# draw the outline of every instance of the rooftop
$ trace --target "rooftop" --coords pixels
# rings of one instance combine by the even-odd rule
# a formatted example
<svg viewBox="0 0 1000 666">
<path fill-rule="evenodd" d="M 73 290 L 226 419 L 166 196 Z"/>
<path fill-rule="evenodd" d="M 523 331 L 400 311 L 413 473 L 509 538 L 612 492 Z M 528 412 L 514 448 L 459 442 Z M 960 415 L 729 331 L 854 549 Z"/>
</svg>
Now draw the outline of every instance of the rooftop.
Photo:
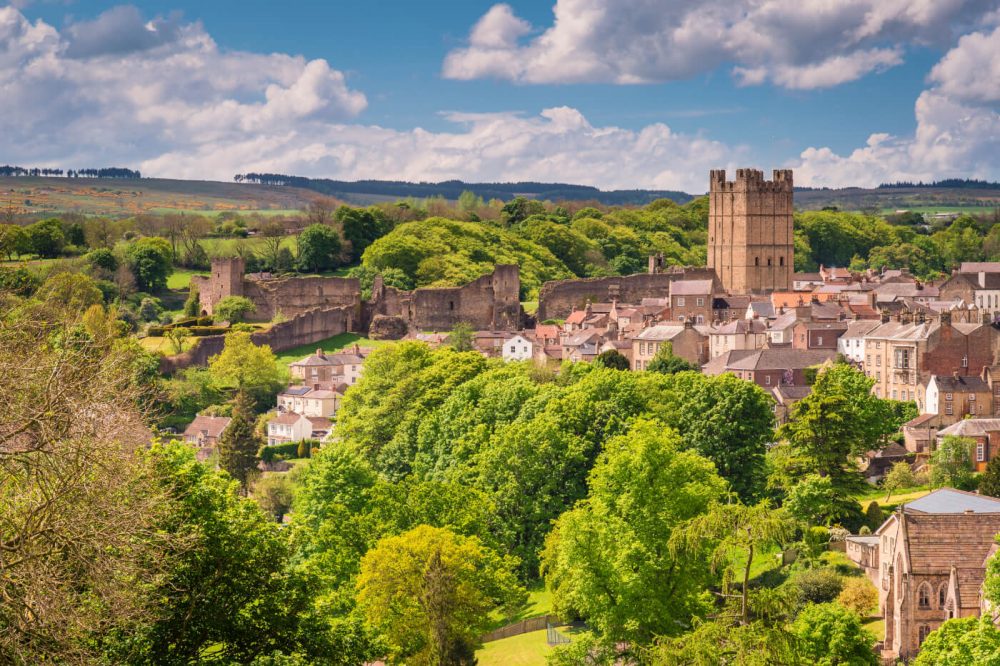
<svg viewBox="0 0 1000 666">
<path fill-rule="evenodd" d="M 972 419 L 964 419 L 939 431 L 937 436 L 942 437 L 952 435 L 970 437 L 983 436 L 990 432 L 1000 431 L 1000 419 L 994 418 L 976 418 Z"/>
<path fill-rule="evenodd" d="M 904 511 L 928 514 L 961 514 L 969 512 L 974 513 L 1000 513 L 1000 499 L 995 498 L 949 488 L 942 488 L 932 492 L 925 496 L 903 505 Z"/>
<path fill-rule="evenodd" d="M 711 294 L 713 290 L 713 280 L 674 280 L 670 286 L 670 296 L 703 295 Z"/>
</svg>

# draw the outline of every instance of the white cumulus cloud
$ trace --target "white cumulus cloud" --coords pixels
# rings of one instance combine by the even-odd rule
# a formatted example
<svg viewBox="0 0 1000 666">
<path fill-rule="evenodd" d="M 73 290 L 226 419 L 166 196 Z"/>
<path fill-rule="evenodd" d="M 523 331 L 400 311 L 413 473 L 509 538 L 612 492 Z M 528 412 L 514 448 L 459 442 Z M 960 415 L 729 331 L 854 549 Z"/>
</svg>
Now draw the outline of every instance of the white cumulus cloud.
<svg viewBox="0 0 1000 666">
<path fill-rule="evenodd" d="M 471 30 L 467 46 L 451 51 L 444 60 L 443 75 L 453 79 L 500 78 L 522 83 L 565 83 L 588 82 L 637 83 L 683 79 L 730 63 L 741 83 L 751 85 L 770 80 L 782 87 L 804 89 L 834 86 L 902 63 L 904 44 L 943 43 L 996 7 L 990 0 L 710 0 L 556 0 L 553 24 L 529 40 L 530 26 L 504 4 L 493 6 Z"/>
</svg>

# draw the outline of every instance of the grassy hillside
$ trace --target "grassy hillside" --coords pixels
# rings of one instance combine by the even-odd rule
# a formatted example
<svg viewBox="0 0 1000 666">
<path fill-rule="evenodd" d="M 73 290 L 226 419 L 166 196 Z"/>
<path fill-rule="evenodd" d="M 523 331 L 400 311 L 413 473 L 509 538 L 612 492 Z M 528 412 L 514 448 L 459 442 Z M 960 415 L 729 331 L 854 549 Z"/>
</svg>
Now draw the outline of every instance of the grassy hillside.
<svg viewBox="0 0 1000 666">
<path fill-rule="evenodd" d="M 143 213 L 192 213 L 213 214 L 225 211 L 272 214 L 288 214 L 299 210 L 322 195 L 315 192 L 296 188 L 222 182 L 155 179 L 140 180 L 42 177 L 0 177 L 0 207 L 14 209 L 17 213 L 46 215 L 64 212 L 122 217 Z"/>
</svg>

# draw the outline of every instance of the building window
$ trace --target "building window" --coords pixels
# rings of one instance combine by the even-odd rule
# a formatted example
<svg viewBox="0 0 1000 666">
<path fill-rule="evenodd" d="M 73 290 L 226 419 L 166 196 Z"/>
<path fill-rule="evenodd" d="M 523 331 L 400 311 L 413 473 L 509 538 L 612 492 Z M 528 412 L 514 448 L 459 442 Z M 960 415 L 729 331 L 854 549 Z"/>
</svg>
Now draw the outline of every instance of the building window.
<svg viewBox="0 0 1000 666">
<path fill-rule="evenodd" d="M 918 644 L 922 644 L 929 634 L 931 630 L 928 625 L 921 625 L 918 630 Z"/>
<path fill-rule="evenodd" d="M 765 378 L 765 384 L 767 385 L 771 385 L 771 379 L 770 375 L 766 375 Z"/>
<path fill-rule="evenodd" d="M 767 266 L 770 267 L 772 266 L 772 260 L 773 259 L 769 258 L 767 260 Z"/>
<path fill-rule="evenodd" d="M 783 257 L 779 257 L 779 266 L 784 266 L 784 257 L 782 256 Z"/>
<path fill-rule="evenodd" d="M 920 585 L 918 592 L 918 605 L 920 609 L 931 609 L 931 588 L 926 582 Z"/>
<path fill-rule="evenodd" d="M 968 366 L 968 357 L 967 355 L 962 357 L 962 366 L 963 368 L 967 368 Z"/>
<path fill-rule="evenodd" d="M 823 338 L 822 336 L 818 336 L 817 339 L 817 343 L 816 341 L 817 346 L 822 346 L 823 344 Z"/>
<path fill-rule="evenodd" d="M 892 391 L 892 399 L 897 399 L 897 392 L 894 388 Z"/>
<path fill-rule="evenodd" d="M 945 399 L 948 401 L 952 401 L 953 399 L 953 394 L 951 393 L 946 393 L 945 395 Z"/>
<path fill-rule="evenodd" d="M 699 298 L 696 299 L 696 303 L 698 307 L 704 306 L 704 298 L 699 297 Z"/>
<path fill-rule="evenodd" d="M 949 401 L 945 403 L 945 414 L 948 415 L 953 415 L 953 403 Z"/>
<path fill-rule="evenodd" d="M 755 257 L 754 262 L 755 267 L 760 265 L 760 261 L 759 257 Z"/>
<path fill-rule="evenodd" d="M 908 369 L 910 366 L 910 350 L 905 348 L 895 350 L 895 368 Z"/>
<path fill-rule="evenodd" d="M 938 591 L 938 599 L 939 609 L 944 609 L 945 607 L 947 595 L 947 584 L 941 584 Z"/>
<path fill-rule="evenodd" d="M 977 442 L 976 447 L 976 462 L 986 462 L 986 455 L 985 444 L 982 442 Z"/>
<path fill-rule="evenodd" d="M 683 297 L 677 297 L 677 303 L 676 303 L 678 307 L 682 307 L 685 306 L 685 298 Z"/>
</svg>

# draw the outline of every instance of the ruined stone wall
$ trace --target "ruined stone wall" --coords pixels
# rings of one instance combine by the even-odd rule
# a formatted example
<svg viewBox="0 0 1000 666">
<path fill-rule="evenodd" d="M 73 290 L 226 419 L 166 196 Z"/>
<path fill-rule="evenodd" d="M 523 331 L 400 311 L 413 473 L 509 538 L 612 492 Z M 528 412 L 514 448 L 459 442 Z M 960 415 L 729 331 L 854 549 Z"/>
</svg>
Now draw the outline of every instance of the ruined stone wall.
<svg viewBox="0 0 1000 666">
<path fill-rule="evenodd" d="M 256 345 L 269 345 L 273 351 L 278 352 L 319 341 L 355 329 L 355 321 L 356 313 L 354 307 L 341 307 L 337 308 L 316 308 L 302 313 L 265 331 L 256 332 L 250 337 Z M 161 372 L 169 374 L 186 367 L 207 365 L 209 359 L 223 350 L 224 344 L 224 335 L 200 337 L 194 348 L 182 354 L 163 358 L 161 362 Z"/>
<path fill-rule="evenodd" d="M 497 265 L 493 273 L 483 276 L 464 286 L 440 288 L 421 288 L 411 291 L 402 291 L 390 286 L 384 286 L 377 280 L 373 290 L 371 303 L 365 307 L 365 319 L 369 322 L 375 314 L 405 319 L 411 332 L 426 331 L 449 331 L 458 323 L 468 323 L 476 330 L 519 330 L 523 317 L 519 299 L 519 268 L 514 265 Z"/>
<path fill-rule="evenodd" d="M 636 275 L 564 280 L 545 282 L 539 293 L 539 304 L 536 319 L 540 322 L 550 319 L 563 319 L 575 309 L 582 309 L 587 302 L 608 302 L 613 299 L 626 303 L 638 303 L 644 298 L 665 298 L 669 296 L 670 285 L 674 280 L 683 279 L 693 280 L 716 279 L 714 271 L 705 267 L 689 268 L 675 268 L 667 272 L 635 274 Z"/>
<path fill-rule="evenodd" d="M 261 279 L 247 277 L 244 273 L 244 261 L 239 258 L 221 258 L 212 260 L 210 277 L 192 276 L 192 286 L 198 289 L 201 308 L 205 314 L 213 315 L 215 304 L 227 296 L 243 296 L 251 300 L 257 307 L 257 311 L 246 318 L 251 321 L 269 321 L 279 312 L 288 317 L 294 317 L 316 308 L 350 307 L 355 309 L 353 321 L 360 321 L 361 296 L 360 281 L 356 278 L 324 277 L 299 277 L 289 276 Z"/>
</svg>

